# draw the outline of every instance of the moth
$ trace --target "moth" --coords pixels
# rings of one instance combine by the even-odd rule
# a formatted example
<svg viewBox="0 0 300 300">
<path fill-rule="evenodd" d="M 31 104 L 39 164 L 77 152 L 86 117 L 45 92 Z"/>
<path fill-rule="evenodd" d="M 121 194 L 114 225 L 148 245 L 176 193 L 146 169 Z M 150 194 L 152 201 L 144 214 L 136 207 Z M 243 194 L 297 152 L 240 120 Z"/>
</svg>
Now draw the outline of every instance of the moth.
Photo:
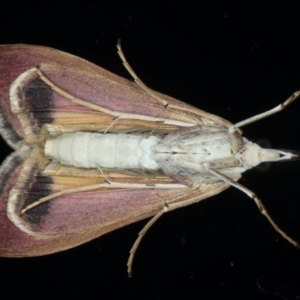
<svg viewBox="0 0 300 300">
<path fill-rule="evenodd" d="M 133 257 L 142 238 L 153 223 L 166 212 L 203 200 L 219 193 L 232 186 L 239 189 L 253 199 L 260 211 L 283 237 L 298 247 L 298 243 L 284 233 L 275 223 L 256 195 L 238 182 L 244 172 L 263 162 L 289 160 L 297 156 L 291 151 L 264 149 L 242 137 L 240 128 L 280 111 L 298 97 L 300 92 L 296 92 L 282 104 L 266 112 L 235 124 L 148 88 L 131 69 L 118 43 L 118 52 L 125 66 L 136 82 L 131 82 L 78 57 L 48 47 L 25 45 L 5 45 L 0 47 L 0 133 L 14 151 L 2 164 L 0 171 L 0 255 L 10 257 L 27 257 L 44 255 L 72 248 L 118 228 L 142 219 L 153 217 L 140 233 L 130 252 L 127 270 L 131 273 Z"/>
</svg>

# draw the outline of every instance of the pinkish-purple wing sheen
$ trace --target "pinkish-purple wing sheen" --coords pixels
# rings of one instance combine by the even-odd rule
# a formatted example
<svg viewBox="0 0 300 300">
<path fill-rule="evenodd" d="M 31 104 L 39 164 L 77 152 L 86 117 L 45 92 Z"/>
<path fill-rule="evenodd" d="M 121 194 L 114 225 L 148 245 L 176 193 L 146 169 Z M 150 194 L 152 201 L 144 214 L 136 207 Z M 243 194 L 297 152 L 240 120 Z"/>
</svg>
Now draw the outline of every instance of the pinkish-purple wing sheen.
<svg viewBox="0 0 300 300">
<path fill-rule="evenodd" d="M 130 189 L 102 190 L 64 195 L 53 199 L 30 210 L 22 215 L 21 210 L 31 203 L 58 190 L 60 181 L 53 176 L 45 176 L 37 158 L 33 155 L 33 149 L 43 146 L 29 139 L 26 130 L 16 115 L 11 111 L 9 93 L 10 86 L 17 77 L 31 68 L 40 67 L 44 75 L 56 85 L 71 95 L 111 110 L 150 116 L 155 116 L 187 122 L 192 125 L 205 122 L 225 127 L 231 125 L 228 121 L 195 108 L 173 98 L 158 94 L 171 105 L 165 110 L 163 104 L 149 95 L 132 82 L 117 76 L 95 65 L 75 56 L 45 47 L 21 45 L 0 46 L 0 133 L 16 151 L 4 161 L 0 171 L 0 256 L 35 256 L 56 252 L 76 246 L 115 229 L 156 214 L 161 210 L 166 202 L 176 204 L 180 207 L 204 199 L 220 192 L 229 186 L 220 183 L 213 186 L 207 185 L 195 191 L 188 188 L 178 190 Z M 44 124 L 60 124 L 61 120 L 57 117 L 64 115 L 64 125 L 68 123 L 68 118 L 72 119 L 68 125 L 75 126 L 72 114 L 79 112 L 95 113 L 93 110 L 73 103 L 54 91 L 37 76 L 26 83 L 17 93 L 25 112 L 24 117 L 28 119 L 28 123 L 38 138 Z M 18 191 L 17 201 L 11 204 L 10 193 L 13 188 Z M 7 216 L 7 206 L 14 217 L 15 225 Z"/>
</svg>

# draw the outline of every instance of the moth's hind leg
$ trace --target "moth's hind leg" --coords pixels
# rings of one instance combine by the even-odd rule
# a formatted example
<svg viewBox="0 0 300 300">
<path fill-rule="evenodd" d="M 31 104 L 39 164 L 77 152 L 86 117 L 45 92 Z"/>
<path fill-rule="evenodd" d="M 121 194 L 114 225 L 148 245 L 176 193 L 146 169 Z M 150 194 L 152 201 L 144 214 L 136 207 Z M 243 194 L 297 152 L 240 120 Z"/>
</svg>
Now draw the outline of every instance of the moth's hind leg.
<svg viewBox="0 0 300 300">
<path fill-rule="evenodd" d="M 136 74 L 129 64 L 122 50 L 121 46 L 121 42 L 119 41 L 117 45 L 118 53 L 122 61 L 124 66 L 137 84 L 145 91 L 154 98 L 158 100 L 165 108 L 168 106 L 168 102 L 160 97 L 152 90 L 144 84 L 141 80 Z"/>
<path fill-rule="evenodd" d="M 138 237 L 135 241 L 129 253 L 130 253 L 127 264 L 127 269 L 129 277 L 131 277 L 132 273 L 132 268 L 134 256 L 140 243 L 142 239 L 150 228 L 164 213 L 168 211 L 168 207 L 166 204 L 155 216 L 151 218 L 149 222 L 145 225 L 141 231 L 139 232 Z"/>
<path fill-rule="evenodd" d="M 126 59 L 121 47 L 120 40 L 117 45 L 118 53 L 125 67 L 130 74 L 133 78 L 136 84 L 152 97 L 158 101 L 163 107 L 160 113 L 159 112 L 156 116 L 157 119 L 166 109 L 170 108 L 177 109 L 182 109 L 181 107 L 177 107 L 175 103 L 171 104 L 167 100 L 163 99 L 160 95 L 143 83 L 141 79 L 139 78 L 131 67 Z M 197 120 L 197 123 L 201 122 L 201 120 Z"/>
</svg>

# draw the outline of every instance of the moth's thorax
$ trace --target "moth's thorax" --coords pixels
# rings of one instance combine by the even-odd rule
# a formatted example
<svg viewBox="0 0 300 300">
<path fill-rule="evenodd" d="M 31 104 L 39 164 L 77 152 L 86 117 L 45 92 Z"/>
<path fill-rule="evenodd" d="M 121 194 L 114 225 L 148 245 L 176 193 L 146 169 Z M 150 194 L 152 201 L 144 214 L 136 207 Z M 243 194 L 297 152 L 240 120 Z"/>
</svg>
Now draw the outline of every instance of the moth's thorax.
<svg viewBox="0 0 300 300">
<path fill-rule="evenodd" d="M 229 135 L 226 130 L 217 129 L 217 131 L 205 130 L 201 130 L 180 136 L 166 143 L 161 143 L 157 145 L 156 150 L 157 153 L 164 153 L 174 157 L 185 157 L 186 160 L 195 163 L 203 163 L 216 160 L 225 159 L 232 156 L 232 143 Z"/>
</svg>

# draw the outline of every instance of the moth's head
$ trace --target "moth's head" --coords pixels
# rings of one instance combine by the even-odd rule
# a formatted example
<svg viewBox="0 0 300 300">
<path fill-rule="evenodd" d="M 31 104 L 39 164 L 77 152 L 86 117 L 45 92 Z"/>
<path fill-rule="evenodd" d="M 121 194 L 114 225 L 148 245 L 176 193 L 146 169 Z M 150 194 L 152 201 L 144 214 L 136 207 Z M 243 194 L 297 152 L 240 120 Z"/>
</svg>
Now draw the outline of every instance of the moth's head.
<svg viewBox="0 0 300 300">
<path fill-rule="evenodd" d="M 242 166 L 249 169 L 254 167 L 258 165 L 263 162 L 274 162 L 286 160 L 299 159 L 299 153 L 296 153 L 296 151 L 291 151 L 287 150 L 287 151 L 272 149 L 268 149 L 262 148 L 258 145 L 254 143 L 247 141 L 244 146 L 243 149 L 236 154 L 236 158 L 240 160 Z"/>
</svg>

